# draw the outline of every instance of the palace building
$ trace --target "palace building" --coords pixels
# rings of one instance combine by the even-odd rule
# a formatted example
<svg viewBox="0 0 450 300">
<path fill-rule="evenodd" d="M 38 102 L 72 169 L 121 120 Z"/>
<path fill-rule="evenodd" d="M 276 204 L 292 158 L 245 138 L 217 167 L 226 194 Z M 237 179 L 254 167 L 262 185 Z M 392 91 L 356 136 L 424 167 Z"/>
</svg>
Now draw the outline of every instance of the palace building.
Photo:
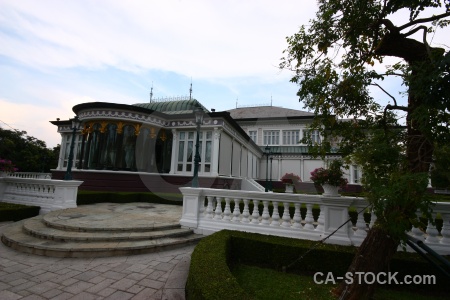
<svg viewBox="0 0 450 300">
<path fill-rule="evenodd" d="M 131 105 L 101 102 L 83 103 L 73 107 L 73 111 L 82 124 L 75 134 L 74 151 L 73 178 L 84 181 L 81 189 L 99 190 L 132 191 L 177 192 L 179 186 L 189 186 L 193 175 L 197 128 L 193 111 L 200 107 L 204 114 L 199 136 L 199 151 L 201 160 L 198 171 L 200 186 L 205 187 L 238 189 L 245 188 L 255 188 L 255 180 L 264 181 L 267 177 L 277 182 L 285 173 L 295 173 L 305 182 L 309 181 L 310 171 L 322 166 L 327 162 L 309 157 L 307 146 L 299 143 L 314 118 L 314 114 L 307 112 L 273 106 L 240 107 L 227 111 L 217 112 L 213 109 L 208 110 L 196 99 L 180 98 L 166 99 Z M 54 179 L 63 178 L 67 166 L 73 132 L 71 120 L 51 121 L 61 135 L 61 149 L 58 167 L 51 172 Z M 360 175 L 357 167 L 353 166 L 348 174 L 350 183 L 357 183 Z M 320 136 L 312 131 L 312 135 L 320 143 Z"/>
</svg>

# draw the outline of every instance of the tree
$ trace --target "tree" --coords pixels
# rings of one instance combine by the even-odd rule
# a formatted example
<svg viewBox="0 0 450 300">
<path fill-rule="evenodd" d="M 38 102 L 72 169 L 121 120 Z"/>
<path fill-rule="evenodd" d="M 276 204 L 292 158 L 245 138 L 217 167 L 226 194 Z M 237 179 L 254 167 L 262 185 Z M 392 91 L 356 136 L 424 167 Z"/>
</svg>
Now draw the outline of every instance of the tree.
<svg viewBox="0 0 450 300">
<path fill-rule="evenodd" d="M 49 172 L 51 168 L 56 168 L 59 155 L 59 145 L 52 149 L 48 149 L 45 142 L 34 137 L 28 136 L 26 131 L 8 130 L 0 128 L 0 158 L 11 160 L 18 169 L 23 172 Z"/>
<path fill-rule="evenodd" d="M 321 131 L 324 141 L 319 146 L 306 137 L 313 155 L 324 154 L 337 145 L 344 158 L 362 165 L 364 172 L 363 184 L 368 192 L 367 197 L 377 218 L 349 268 L 352 273 L 360 271 L 378 273 L 386 270 L 387 265 L 399 246 L 406 238 L 406 231 L 417 222 L 416 212 L 419 208 L 430 218 L 431 203 L 425 194 L 434 149 L 449 144 L 450 98 L 450 55 L 443 48 L 429 46 L 430 34 L 437 29 L 445 28 L 449 24 L 450 0 L 381 0 L 377 1 L 343 0 L 321 1 L 316 16 L 307 26 L 301 26 L 297 33 L 287 38 L 288 45 L 279 67 L 292 70 L 295 74 L 291 81 L 300 85 L 298 95 L 307 108 L 314 110 L 316 117 L 313 127 Z M 377 285 L 358 284 L 355 280 L 352 285 L 343 282 L 333 292 L 342 299 L 365 299 L 371 297 Z M 393 76 L 400 78 L 406 89 L 407 103 L 403 104 L 383 87 L 383 80 Z M 386 97 L 375 99 L 370 91 L 373 87 L 385 92 Z M 408 10 L 409 15 L 404 24 L 395 24 L 392 20 L 397 20 Z M 384 63 L 387 56 L 398 61 L 390 65 Z M 413 38 L 420 33 L 419 39 Z"/>
</svg>

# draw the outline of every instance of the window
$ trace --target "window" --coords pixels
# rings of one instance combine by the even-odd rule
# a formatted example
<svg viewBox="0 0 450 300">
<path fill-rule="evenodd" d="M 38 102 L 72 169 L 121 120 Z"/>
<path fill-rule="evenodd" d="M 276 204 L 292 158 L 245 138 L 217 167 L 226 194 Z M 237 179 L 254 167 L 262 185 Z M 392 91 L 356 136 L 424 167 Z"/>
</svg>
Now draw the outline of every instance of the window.
<svg viewBox="0 0 450 300">
<path fill-rule="evenodd" d="M 195 152 L 196 132 L 192 131 L 193 132 L 179 132 L 178 156 L 177 163 L 177 172 L 193 172 L 194 166 Z M 212 131 L 207 131 L 205 132 L 200 132 L 199 141 L 199 152 L 201 159 L 199 167 L 199 173 L 209 173 L 211 170 L 212 135 Z"/>
<path fill-rule="evenodd" d="M 300 131 L 298 130 L 295 130 L 291 131 L 283 131 L 283 145 L 295 145 L 299 143 L 300 137 Z"/>
<path fill-rule="evenodd" d="M 253 142 L 257 143 L 257 131 L 249 131 L 249 136 L 253 141 Z"/>
<path fill-rule="evenodd" d="M 269 131 L 264 131 L 264 145 L 279 145 L 279 136 L 280 132 L 278 130 L 276 131 L 273 130 Z"/>
<path fill-rule="evenodd" d="M 305 130 L 303 131 L 304 137 L 307 137 L 309 134 L 313 143 L 320 143 L 321 141 L 320 135 L 318 130 Z"/>
<path fill-rule="evenodd" d="M 358 166 L 357 165 L 353 165 L 352 168 L 352 183 L 359 183 L 360 181 L 360 174 L 358 168 Z"/>
</svg>

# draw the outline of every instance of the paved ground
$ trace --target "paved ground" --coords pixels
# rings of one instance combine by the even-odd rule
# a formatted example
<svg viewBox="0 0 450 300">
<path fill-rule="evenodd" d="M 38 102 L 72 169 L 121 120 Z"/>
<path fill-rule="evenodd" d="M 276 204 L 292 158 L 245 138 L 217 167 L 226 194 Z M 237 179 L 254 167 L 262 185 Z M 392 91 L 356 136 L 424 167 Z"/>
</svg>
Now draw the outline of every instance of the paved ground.
<svg viewBox="0 0 450 300">
<path fill-rule="evenodd" d="M 54 258 L 21 253 L 7 247 L 0 241 L 0 299 L 80 299 L 84 300 L 95 299 L 166 299 L 170 300 L 184 299 L 184 289 L 190 262 L 190 256 L 195 246 L 193 245 L 181 248 L 154 253 L 138 255 L 101 258 Z M 0 235 L 2 231 L 4 223 L 0 223 Z"/>
</svg>

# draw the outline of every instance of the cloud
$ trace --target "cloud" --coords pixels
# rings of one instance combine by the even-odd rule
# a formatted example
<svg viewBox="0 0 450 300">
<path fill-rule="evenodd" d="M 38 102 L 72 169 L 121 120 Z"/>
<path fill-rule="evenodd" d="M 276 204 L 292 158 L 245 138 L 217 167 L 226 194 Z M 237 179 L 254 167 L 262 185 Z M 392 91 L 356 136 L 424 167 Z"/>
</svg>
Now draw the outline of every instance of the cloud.
<svg viewBox="0 0 450 300">
<path fill-rule="evenodd" d="M 0 43 L 8 46 L 0 48 L 0 53 L 23 63 L 40 67 L 65 68 L 81 67 L 91 69 L 101 68 L 107 66 L 133 72 L 137 72 L 148 69 L 157 69 L 170 71 L 198 78 L 223 78 L 237 76 L 272 76 L 276 71 L 275 67 L 285 46 L 284 37 L 292 33 L 298 25 L 297 20 L 302 18 L 302 14 L 311 14 L 316 8 L 310 1 L 302 1 L 295 3 L 290 1 L 185 1 L 51 1 L 46 3 L 30 1 L 6 1 L 0 19 L 3 28 L 8 28 L 0 34 Z"/>
</svg>

